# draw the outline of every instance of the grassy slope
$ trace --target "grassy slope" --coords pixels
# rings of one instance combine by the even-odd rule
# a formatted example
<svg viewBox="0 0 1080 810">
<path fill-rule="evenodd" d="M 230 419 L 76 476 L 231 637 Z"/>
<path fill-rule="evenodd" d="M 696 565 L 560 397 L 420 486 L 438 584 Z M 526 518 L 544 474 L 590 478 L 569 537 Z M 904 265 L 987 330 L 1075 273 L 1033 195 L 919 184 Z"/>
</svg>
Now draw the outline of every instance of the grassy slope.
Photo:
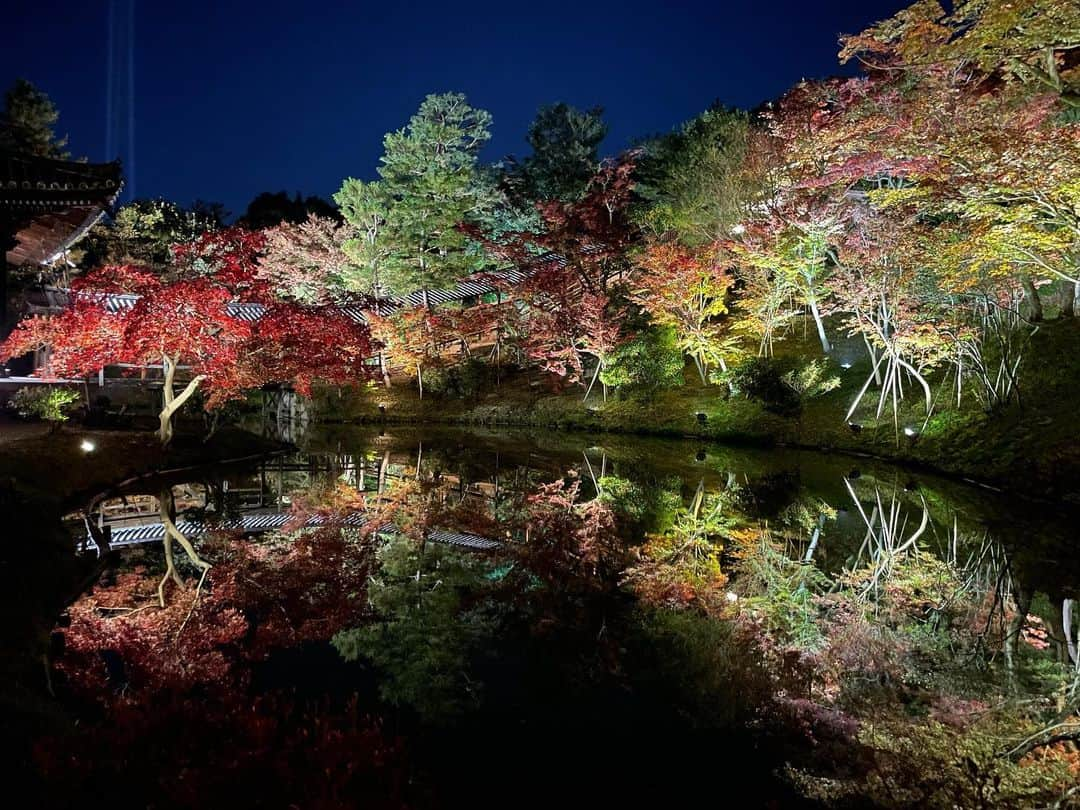
<svg viewBox="0 0 1080 810">
<path fill-rule="evenodd" d="M 863 453 L 915 464 L 1038 496 L 1080 501 L 1080 454 L 1074 425 L 1080 408 L 1080 321 L 1064 320 L 1045 324 L 1033 338 L 1021 375 L 1022 405 L 987 415 L 967 394 L 962 408 L 957 409 L 948 390 L 939 392 L 934 416 L 926 423 L 920 392 L 914 392 L 902 406 L 898 425 L 920 429 L 916 439 L 896 435 L 888 408 L 879 423 L 874 417 L 875 398 L 871 393 L 853 419 L 864 427 L 856 435 L 842 417 L 870 371 L 863 349 L 851 342 L 840 341 L 833 356 L 854 362 L 852 369 L 833 368 L 843 381 L 839 389 L 807 402 L 800 418 L 785 418 L 767 412 L 758 404 L 737 396 L 728 398 L 718 386 L 703 387 L 690 372 L 685 387 L 661 392 L 652 398 L 612 397 L 606 402 L 595 392 L 585 404 L 579 387 L 557 395 L 519 374 L 470 401 L 428 395 L 420 402 L 414 386 L 399 385 L 392 389 L 373 388 L 356 397 L 332 395 L 321 410 L 345 421 L 375 421 L 382 418 L 377 405 L 385 405 L 387 421 L 526 426 L 574 430 L 592 430 L 706 438 L 734 443 L 781 444 Z M 814 340 L 796 339 L 776 347 L 781 363 L 821 355 Z M 941 384 L 940 374 L 930 382 Z"/>
</svg>

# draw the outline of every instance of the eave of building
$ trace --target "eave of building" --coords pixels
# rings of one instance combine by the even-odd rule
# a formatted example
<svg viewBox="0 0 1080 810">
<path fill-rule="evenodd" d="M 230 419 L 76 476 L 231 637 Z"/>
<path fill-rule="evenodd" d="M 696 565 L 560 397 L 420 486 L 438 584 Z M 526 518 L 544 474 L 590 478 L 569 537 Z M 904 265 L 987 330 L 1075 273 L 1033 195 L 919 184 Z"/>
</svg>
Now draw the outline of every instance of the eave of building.
<svg viewBox="0 0 1080 810">
<path fill-rule="evenodd" d="M 58 260 L 99 220 L 105 210 L 114 205 L 123 186 L 119 163 L 94 164 L 57 160 L 10 153 L 0 153 L 0 210 L 14 229 L 15 246 L 6 253 L 5 260 L 12 265 L 49 265 Z"/>
</svg>

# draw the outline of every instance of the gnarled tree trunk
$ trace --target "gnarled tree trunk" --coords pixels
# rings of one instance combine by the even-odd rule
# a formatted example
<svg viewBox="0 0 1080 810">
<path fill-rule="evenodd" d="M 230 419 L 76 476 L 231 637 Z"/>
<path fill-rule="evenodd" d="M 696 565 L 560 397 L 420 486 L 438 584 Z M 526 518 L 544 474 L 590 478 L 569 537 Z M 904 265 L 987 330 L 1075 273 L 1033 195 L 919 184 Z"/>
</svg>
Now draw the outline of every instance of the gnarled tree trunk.
<svg viewBox="0 0 1080 810">
<path fill-rule="evenodd" d="M 166 560 L 166 571 L 158 587 L 159 602 L 161 607 L 165 607 L 164 588 L 166 583 L 171 577 L 178 587 L 183 587 L 183 581 L 175 567 L 172 544 L 173 539 L 180 543 L 190 560 L 205 573 L 212 566 L 200 558 L 190 541 L 179 530 L 175 523 L 175 503 L 171 486 L 162 489 L 159 498 L 159 511 L 165 534 L 163 542 Z"/>
<path fill-rule="evenodd" d="M 173 437 L 174 431 L 173 419 L 178 410 L 190 399 L 207 375 L 196 375 L 177 396 L 174 387 L 175 375 L 179 360 L 179 356 L 173 357 L 163 354 L 162 358 L 164 375 L 163 396 L 163 406 L 159 416 L 159 429 L 158 434 L 163 446 L 167 446 Z"/>
</svg>

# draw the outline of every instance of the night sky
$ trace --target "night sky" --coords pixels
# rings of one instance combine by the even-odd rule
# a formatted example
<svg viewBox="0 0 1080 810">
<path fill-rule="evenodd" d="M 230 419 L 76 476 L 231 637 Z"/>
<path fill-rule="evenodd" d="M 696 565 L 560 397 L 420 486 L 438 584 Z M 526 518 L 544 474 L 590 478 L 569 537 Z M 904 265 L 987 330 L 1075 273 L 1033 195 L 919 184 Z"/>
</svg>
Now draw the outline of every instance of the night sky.
<svg viewBox="0 0 1080 810">
<path fill-rule="evenodd" d="M 237 215 L 260 190 L 283 190 L 330 196 L 345 176 L 374 177 L 384 132 L 403 126 L 428 92 L 459 91 L 494 115 L 493 137 L 484 156 L 490 160 L 525 151 L 524 133 L 539 104 L 562 100 L 581 107 L 603 105 L 611 130 L 603 149 L 615 153 L 637 136 L 667 130 L 718 100 L 748 108 L 779 94 L 797 80 L 839 73 L 837 37 L 888 16 L 907 3 L 902 0 L 788 0 L 664 4 L 659 2 L 475 3 L 261 2 L 191 1 L 140 3 L 137 8 L 135 62 L 136 130 L 136 191 L 139 197 L 162 196 L 186 204 L 197 198 L 222 202 Z M 116 156 L 105 154 L 108 0 L 14 2 L 5 13 L 5 45 L 0 51 L 0 78 L 5 88 L 21 75 L 50 94 L 61 111 L 59 132 L 69 134 L 71 153 L 97 161 Z"/>
</svg>

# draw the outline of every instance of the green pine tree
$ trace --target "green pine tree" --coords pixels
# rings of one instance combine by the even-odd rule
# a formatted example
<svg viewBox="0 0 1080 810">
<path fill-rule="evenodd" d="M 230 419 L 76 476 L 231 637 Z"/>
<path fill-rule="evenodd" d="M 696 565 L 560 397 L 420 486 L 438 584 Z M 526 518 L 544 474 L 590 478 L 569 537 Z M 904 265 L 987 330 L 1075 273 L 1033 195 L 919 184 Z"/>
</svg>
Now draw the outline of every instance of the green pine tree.
<svg viewBox="0 0 1080 810">
<path fill-rule="evenodd" d="M 50 158 L 67 159 L 70 155 L 64 148 L 68 142 L 66 137 L 58 138 L 53 130 L 60 114 L 47 95 L 25 79 L 17 79 L 5 96 L 5 109 L 0 119 L 0 149 Z"/>
<path fill-rule="evenodd" d="M 471 107 L 463 94 L 428 95 L 405 129 L 385 135 L 379 187 L 386 200 L 385 219 L 379 237 L 385 247 L 384 278 L 400 292 L 423 289 L 426 303 L 428 289 L 446 289 L 475 268 L 478 259 L 469 239 L 459 228 L 459 224 L 485 220 L 495 203 L 494 190 L 478 167 L 478 153 L 490 137 L 491 114 Z M 349 180 L 341 192 L 348 192 Z"/>
<path fill-rule="evenodd" d="M 385 233 L 389 207 L 389 199 L 383 184 L 377 181 L 370 183 L 348 177 L 334 197 L 342 216 L 352 228 L 354 235 L 344 243 L 344 251 L 352 262 L 342 281 L 347 290 L 381 298 L 409 280 L 393 276 L 387 265 L 389 246 Z"/>
<path fill-rule="evenodd" d="M 581 198 L 600 163 L 598 148 L 607 133 L 607 125 L 602 119 L 603 110 L 599 107 L 584 111 L 564 103 L 542 106 L 528 129 L 527 140 L 533 152 L 522 163 L 525 191 L 534 200 L 553 200 L 574 201 Z"/>
</svg>

